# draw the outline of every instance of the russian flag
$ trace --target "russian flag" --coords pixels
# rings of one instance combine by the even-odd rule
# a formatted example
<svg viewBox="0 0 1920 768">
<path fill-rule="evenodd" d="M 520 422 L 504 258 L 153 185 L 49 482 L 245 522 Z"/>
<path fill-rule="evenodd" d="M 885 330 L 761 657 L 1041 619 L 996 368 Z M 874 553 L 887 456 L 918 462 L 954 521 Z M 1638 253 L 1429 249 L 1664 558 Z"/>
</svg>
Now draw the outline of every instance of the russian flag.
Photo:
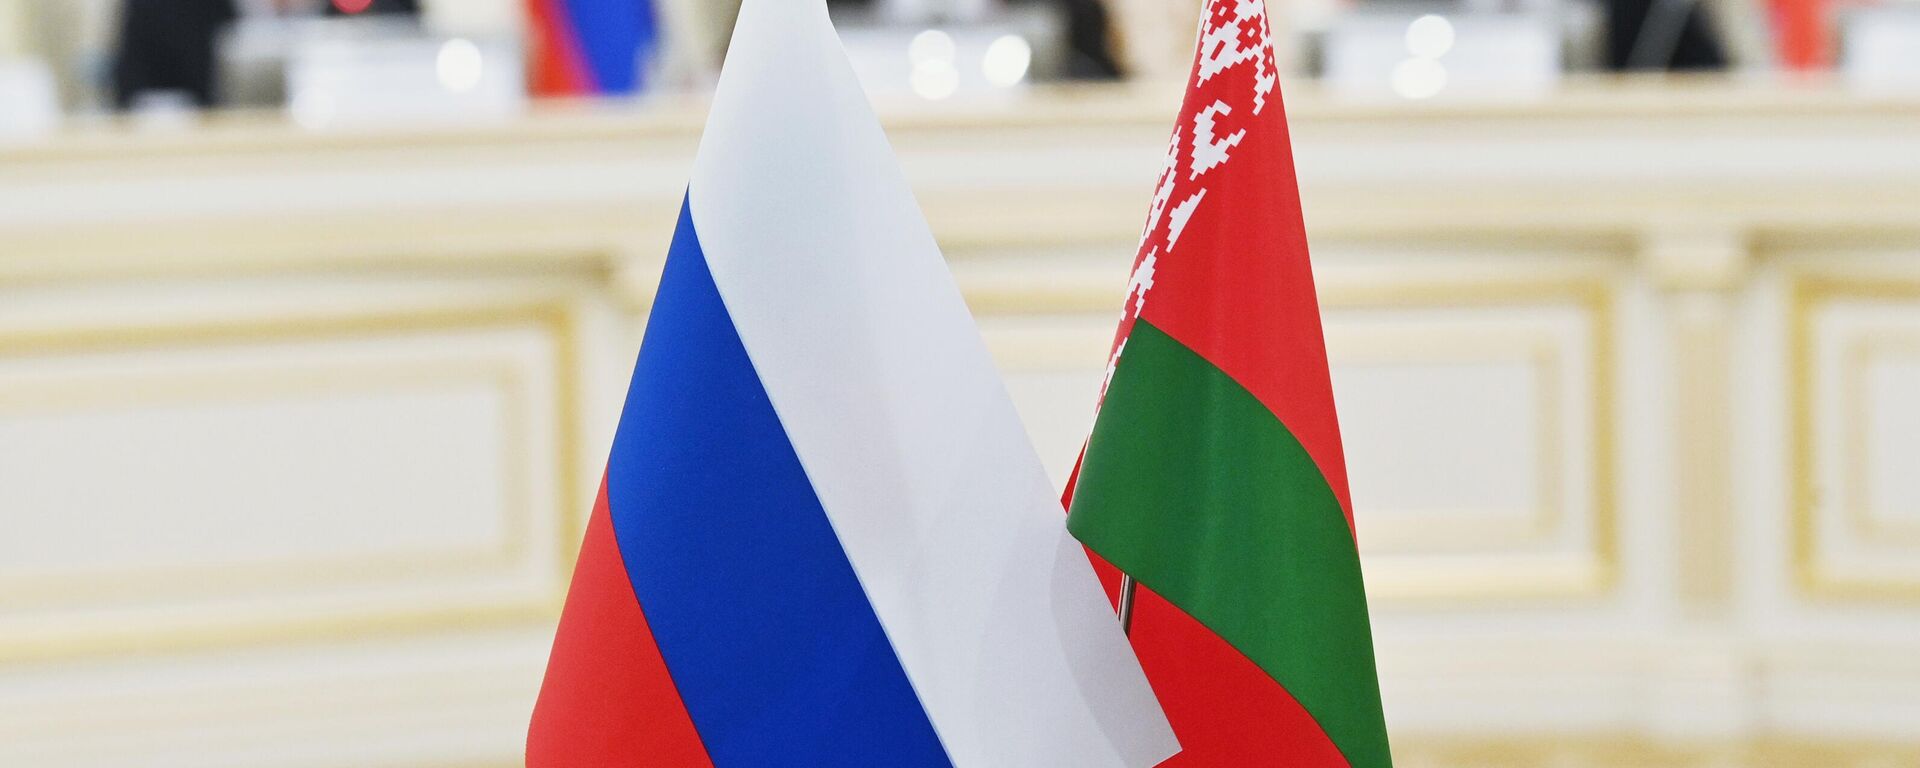
<svg viewBox="0 0 1920 768">
<path fill-rule="evenodd" d="M 525 0 L 529 25 L 530 50 L 530 88 L 536 95 L 629 94 L 645 87 L 643 70 L 658 48 L 659 23 L 652 0 Z"/>
<path fill-rule="evenodd" d="M 979 766 L 992 768 L 1150 766 L 1178 747 L 1081 547 L 1066 534 L 1061 507 L 830 25 L 824 0 L 746 0 L 723 72 L 529 733 L 529 766 Z"/>
</svg>

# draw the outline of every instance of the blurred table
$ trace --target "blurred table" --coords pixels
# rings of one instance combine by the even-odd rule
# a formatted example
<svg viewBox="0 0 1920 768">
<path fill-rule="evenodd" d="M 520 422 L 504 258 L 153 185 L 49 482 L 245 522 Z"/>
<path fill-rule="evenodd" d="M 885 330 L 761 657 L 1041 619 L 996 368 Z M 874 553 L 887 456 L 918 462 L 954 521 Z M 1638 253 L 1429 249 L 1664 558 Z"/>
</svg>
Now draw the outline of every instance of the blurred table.
<svg viewBox="0 0 1920 768">
<path fill-rule="evenodd" d="M 72 125 L 49 140 L 0 148 L 0 765 L 514 765 L 553 622 L 681 198 L 704 112 L 698 102 L 540 106 L 522 119 L 457 127 L 305 131 L 273 115 L 216 115 L 185 131 Z M 1348 103 L 1296 84 L 1288 102 L 1344 419 L 1389 715 L 1405 765 L 1557 765 L 1908 764 L 1920 710 L 1920 472 L 1920 99 L 1853 96 L 1831 84 L 1573 80 L 1543 99 L 1498 103 Z M 1053 473 L 1063 475 L 1082 436 L 1178 89 L 1040 90 L 1013 104 L 880 107 L 907 172 Z"/>
</svg>

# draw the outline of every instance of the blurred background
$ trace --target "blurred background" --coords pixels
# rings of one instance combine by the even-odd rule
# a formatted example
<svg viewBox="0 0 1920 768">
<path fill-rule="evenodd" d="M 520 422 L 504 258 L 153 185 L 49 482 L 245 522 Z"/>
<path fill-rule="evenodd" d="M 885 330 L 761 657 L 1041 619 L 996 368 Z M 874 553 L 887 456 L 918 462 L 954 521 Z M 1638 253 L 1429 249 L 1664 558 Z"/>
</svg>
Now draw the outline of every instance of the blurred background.
<svg viewBox="0 0 1920 768">
<path fill-rule="evenodd" d="M 514 766 L 583 523 L 598 478 L 738 2 L 699 0 L 0 0 L 0 766 Z M 1271 8 L 1348 447 L 1389 721 L 1401 766 L 1920 767 L 1920 5 L 1906 0 L 1272 0 Z M 1061 480 L 1084 434 L 1135 244 L 1192 53 L 1199 0 L 851 0 L 831 4 L 843 37 L 1050 470 Z"/>
</svg>

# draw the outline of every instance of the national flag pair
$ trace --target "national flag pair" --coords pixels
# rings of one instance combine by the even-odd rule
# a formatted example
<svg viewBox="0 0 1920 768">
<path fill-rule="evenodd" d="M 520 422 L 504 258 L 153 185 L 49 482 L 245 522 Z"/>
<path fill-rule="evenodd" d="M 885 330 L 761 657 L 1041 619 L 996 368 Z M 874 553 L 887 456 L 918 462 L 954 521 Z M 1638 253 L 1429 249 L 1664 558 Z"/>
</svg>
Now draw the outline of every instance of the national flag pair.
<svg viewBox="0 0 1920 768">
<path fill-rule="evenodd" d="M 825 0 L 746 0 L 742 8 L 533 719 L 526 755 L 530 766 L 960 766 L 988 768 L 1390 766 L 1325 352 L 1262 0 L 1207 0 L 1191 84 L 1150 209 L 1094 426 L 1063 512 L 829 23 Z M 1126 574 L 1132 634 L 1115 619 Z"/>
</svg>

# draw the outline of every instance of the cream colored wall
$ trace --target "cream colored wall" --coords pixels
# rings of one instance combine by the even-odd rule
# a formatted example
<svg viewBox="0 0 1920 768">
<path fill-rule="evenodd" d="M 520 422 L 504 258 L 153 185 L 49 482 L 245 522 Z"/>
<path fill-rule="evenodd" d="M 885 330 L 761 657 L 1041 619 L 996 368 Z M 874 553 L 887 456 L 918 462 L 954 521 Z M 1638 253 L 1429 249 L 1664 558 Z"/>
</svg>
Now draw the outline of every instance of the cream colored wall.
<svg viewBox="0 0 1920 768">
<path fill-rule="evenodd" d="M 520 34 L 524 25 L 524 3 L 517 0 L 426 0 L 421 5 L 426 24 L 435 31 L 450 34 L 514 35 Z"/>
<path fill-rule="evenodd" d="M 491 128 L 314 135 L 251 119 L 218 119 L 194 133 L 80 134 L 0 154 L 0 765 L 512 765 L 587 502 L 593 492 L 698 136 L 700 108 L 557 112 Z M 1920 436 L 1920 108 L 1824 93 L 1699 86 L 1580 86 L 1537 105 L 1343 106 L 1298 86 L 1289 105 L 1352 468 L 1387 707 L 1404 765 L 1897 765 L 1920 760 L 1912 724 L 1920 721 L 1920 490 L 1911 479 Z M 1081 437 L 1172 103 L 1162 92 L 1076 91 L 989 113 L 888 115 L 891 137 L 1051 471 L 1062 475 Z"/>
<path fill-rule="evenodd" d="M 27 14 L 28 8 L 25 0 L 0 0 L 0 60 L 26 54 L 29 48 L 29 27 Z"/>
</svg>

